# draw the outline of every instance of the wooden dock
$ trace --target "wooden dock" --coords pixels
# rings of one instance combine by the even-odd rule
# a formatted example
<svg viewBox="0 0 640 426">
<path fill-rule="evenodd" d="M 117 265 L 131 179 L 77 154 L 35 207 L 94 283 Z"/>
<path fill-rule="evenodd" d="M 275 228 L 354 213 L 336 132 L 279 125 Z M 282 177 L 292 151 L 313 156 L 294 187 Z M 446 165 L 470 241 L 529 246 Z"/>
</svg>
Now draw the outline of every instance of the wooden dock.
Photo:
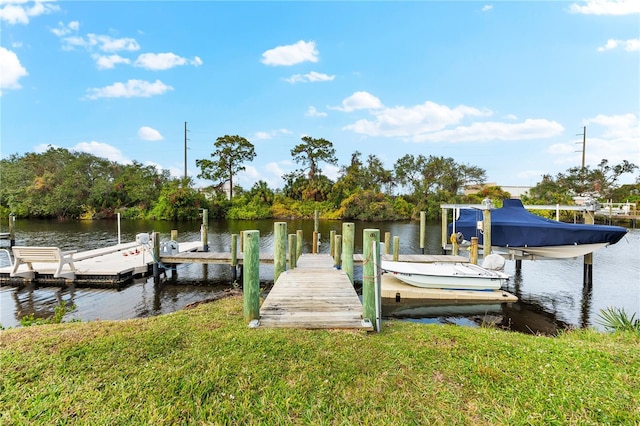
<svg viewBox="0 0 640 426">
<path fill-rule="evenodd" d="M 259 327 L 273 327 L 319 329 L 350 329 L 373 330 L 373 324 L 362 319 L 363 311 L 362 304 L 350 280 L 346 274 L 333 267 L 333 258 L 326 254 L 302 254 L 299 259 L 296 268 L 285 272 L 280 275 L 260 308 Z"/>
</svg>

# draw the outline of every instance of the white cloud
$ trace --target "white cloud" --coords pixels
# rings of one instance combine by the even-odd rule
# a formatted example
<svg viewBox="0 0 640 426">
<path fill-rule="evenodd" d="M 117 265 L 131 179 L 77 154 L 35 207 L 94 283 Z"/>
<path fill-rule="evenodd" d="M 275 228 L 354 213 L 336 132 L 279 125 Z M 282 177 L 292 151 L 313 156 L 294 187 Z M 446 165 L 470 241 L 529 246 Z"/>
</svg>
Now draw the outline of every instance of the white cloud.
<svg viewBox="0 0 640 426">
<path fill-rule="evenodd" d="M 329 107 L 332 109 L 339 110 L 345 112 L 351 112 L 356 110 L 367 109 L 378 109 L 383 108 L 383 105 L 379 99 L 373 95 L 367 92 L 362 91 L 358 91 L 342 101 L 342 107 Z"/>
<path fill-rule="evenodd" d="M 60 148 L 59 146 L 51 144 L 39 144 L 35 146 L 34 147 L 33 149 L 35 153 L 43 153 L 47 151 L 51 148 L 56 149 Z"/>
<path fill-rule="evenodd" d="M 337 181 L 339 175 L 340 169 L 339 167 L 330 164 L 326 164 L 322 167 L 322 171 L 323 175 L 327 177 L 333 181 Z"/>
<path fill-rule="evenodd" d="M 319 73 L 313 71 L 305 75 L 300 74 L 296 74 L 284 79 L 286 81 L 292 84 L 299 83 L 314 82 L 318 82 L 331 81 L 335 79 L 335 75 L 330 75 Z"/>
<path fill-rule="evenodd" d="M 150 127 L 144 126 L 138 130 L 137 134 L 140 139 L 150 141 L 155 141 L 162 140 L 164 139 L 160 132 L 157 130 Z"/>
<path fill-rule="evenodd" d="M 161 95 L 174 88 L 166 85 L 158 79 L 152 83 L 147 81 L 139 80 L 129 80 L 125 83 L 117 82 L 112 85 L 101 88 L 91 88 L 87 90 L 86 98 L 94 100 L 100 98 L 118 98 L 123 97 L 127 98 L 136 97 L 149 97 L 157 95 Z"/>
<path fill-rule="evenodd" d="M 528 119 L 523 122 L 517 123 L 487 122 L 478 122 L 474 123 L 469 126 L 461 126 L 453 129 L 443 130 L 431 133 L 422 134 L 413 136 L 412 140 L 416 142 L 429 142 L 433 141 L 452 142 L 475 142 L 500 140 L 509 141 L 540 139 L 545 139 L 560 135 L 564 130 L 563 126 L 556 122 L 543 119 Z"/>
<path fill-rule="evenodd" d="M 117 55 L 101 56 L 103 55 L 92 55 L 92 57 L 96 62 L 98 69 L 112 69 L 118 64 L 129 64 L 130 60 L 121 56 Z"/>
<path fill-rule="evenodd" d="M 313 106 L 309 106 L 309 107 L 306 113 L 305 114 L 306 116 L 315 117 L 326 117 L 328 113 L 324 112 L 320 112 Z"/>
<path fill-rule="evenodd" d="M 486 12 L 491 10 L 493 9 L 493 5 L 486 5 L 484 6 L 483 6 L 481 10 L 483 11 L 481 12 Z"/>
<path fill-rule="evenodd" d="M 261 62 L 266 65 L 281 66 L 289 66 L 308 61 L 316 63 L 318 60 L 318 52 L 315 47 L 315 42 L 312 41 L 308 42 L 301 40 L 296 43 L 291 45 L 281 46 L 263 52 Z"/>
<path fill-rule="evenodd" d="M 588 0 L 585 2 L 570 4 L 569 10 L 571 13 L 575 13 L 591 15 L 626 15 L 640 13 L 640 2 L 637 0 Z"/>
<path fill-rule="evenodd" d="M 401 106 L 371 111 L 376 118 L 374 121 L 365 119 L 359 120 L 353 124 L 346 126 L 344 130 L 350 130 L 356 133 L 372 136 L 399 137 L 412 138 L 416 140 L 428 133 L 442 130 L 449 126 L 460 123 L 465 117 L 484 116 L 492 115 L 491 111 L 478 109 L 461 105 L 452 109 L 446 106 L 427 101 L 423 104 L 410 107 Z"/>
<path fill-rule="evenodd" d="M 19 83 L 19 79 L 28 75 L 27 71 L 21 64 L 19 59 L 15 53 L 3 47 L 0 47 L 0 90 L 9 89 L 18 89 L 22 87 Z"/>
<path fill-rule="evenodd" d="M 53 28 L 51 31 L 55 36 L 61 37 L 65 36 L 73 32 L 77 32 L 79 28 L 79 21 L 72 21 L 66 25 L 62 22 L 59 22 L 57 28 Z"/>
<path fill-rule="evenodd" d="M 281 135 L 288 135 L 292 133 L 290 130 L 286 129 L 276 129 L 278 130 L 264 131 L 259 131 L 253 134 L 251 138 L 251 140 L 268 140 Z"/>
<path fill-rule="evenodd" d="M 121 164 L 128 164 L 132 162 L 125 157 L 120 150 L 108 144 L 94 141 L 89 142 L 81 142 L 74 146 L 71 150 L 76 151 L 89 153 L 102 158 L 105 158 L 111 161 L 117 162 Z"/>
<path fill-rule="evenodd" d="M 63 37 L 62 40 L 64 44 L 63 49 L 68 50 L 72 50 L 77 47 L 84 48 L 91 51 L 94 47 L 101 51 L 110 53 L 120 51 L 136 51 L 141 49 L 138 43 L 135 39 L 126 37 L 124 38 L 113 38 L 107 35 L 88 34 L 86 37 L 78 36 Z"/>
<path fill-rule="evenodd" d="M 60 10 L 59 6 L 51 2 L 36 1 L 31 5 L 26 5 L 27 1 L 17 1 L 13 2 L 0 2 L 0 21 L 4 21 L 11 25 L 20 24 L 28 24 L 31 17 L 36 17 L 40 15 L 52 13 Z"/>
<path fill-rule="evenodd" d="M 625 51 L 629 52 L 640 51 L 640 39 L 618 40 L 613 39 L 609 39 L 605 45 L 596 49 L 600 52 L 615 49 L 619 47 L 623 47 Z"/>
<path fill-rule="evenodd" d="M 588 119 L 585 124 L 592 124 L 605 127 L 601 137 L 610 138 L 631 138 L 636 140 L 635 146 L 640 145 L 640 125 L 638 117 L 632 113 L 628 113 L 623 115 L 613 115 L 609 116 L 601 114 L 595 117 Z"/>
<path fill-rule="evenodd" d="M 145 53 L 140 55 L 134 63 L 134 66 L 143 68 L 149 70 L 166 70 L 175 67 L 190 64 L 188 65 L 200 66 L 204 62 L 197 56 L 192 59 L 188 59 L 174 54 L 170 52 L 168 53 Z"/>
</svg>

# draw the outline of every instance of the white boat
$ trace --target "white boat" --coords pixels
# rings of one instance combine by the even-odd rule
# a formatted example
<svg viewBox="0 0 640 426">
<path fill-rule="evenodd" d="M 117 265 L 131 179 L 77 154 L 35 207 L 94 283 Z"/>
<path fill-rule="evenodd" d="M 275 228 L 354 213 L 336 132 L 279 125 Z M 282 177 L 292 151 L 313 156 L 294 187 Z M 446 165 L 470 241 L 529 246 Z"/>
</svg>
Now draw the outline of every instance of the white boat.
<svg viewBox="0 0 640 426">
<path fill-rule="evenodd" d="M 508 279 L 509 275 L 499 271 L 490 270 L 471 263 L 461 262 L 436 262 L 420 263 L 382 260 L 381 269 L 406 283 L 417 287 L 443 289 L 470 290 L 499 290 Z"/>
</svg>

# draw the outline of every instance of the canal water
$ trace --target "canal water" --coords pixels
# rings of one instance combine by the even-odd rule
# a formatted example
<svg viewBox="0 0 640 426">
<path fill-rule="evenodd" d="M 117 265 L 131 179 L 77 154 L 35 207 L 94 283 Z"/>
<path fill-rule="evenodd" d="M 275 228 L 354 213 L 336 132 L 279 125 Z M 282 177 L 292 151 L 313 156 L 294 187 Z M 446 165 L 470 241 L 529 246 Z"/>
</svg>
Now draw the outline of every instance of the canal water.
<svg viewBox="0 0 640 426">
<path fill-rule="evenodd" d="M 512 275 L 504 289 L 518 296 L 519 301 L 511 304 L 489 303 L 475 304 L 383 301 L 383 317 L 428 323 L 452 323 L 467 326 L 490 324 L 503 328 L 528 333 L 556 334 L 559 329 L 590 327 L 604 329 L 599 323 L 599 312 L 609 307 L 620 308 L 640 318 L 640 229 L 629 232 L 619 243 L 594 252 L 593 284 L 589 289 L 582 285 L 583 259 L 523 261 L 521 271 L 516 271 L 514 261 L 507 261 L 506 272 Z M 151 279 L 140 279 L 119 290 L 37 286 L 29 285 L 20 287 L 0 286 L 0 325 L 5 328 L 20 326 L 20 319 L 29 313 L 42 318 L 51 316 L 61 301 L 76 307 L 63 320 L 79 319 L 83 321 L 112 320 L 153 316 L 179 310 L 192 303 L 209 299 L 222 290 L 232 288 L 230 266 L 193 264 L 178 266 L 175 281 L 167 280 L 157 285 Z M 16 221 L 16 245 L 57 246 L 64 250 L 87 250 L 116 244 L 118 240 L 117 221 L 30 221 Z M 273 252 L 273 221 L 211 221 L 209 225 L 209 249 L 215 252 L 230 252 L 230 235 L 245 230 L 258 229 L 261 237 L 260 251 Z M 121 242 L 134 241 L 137 233 L 159 231 L 163 240 L 169 240 L 172 228 L 179 231 L 178 242 L 200 240 L 200 222 L 121 221 Z M 369 228 L 380 229 L 382 237 L 386 231 L 400 238 L 400 254 L 421 253 L 418 222 L 386 222 L 378 223 L 356 222 L 356 253 L 362 253 L 362 230 Z M 441 254 L 440 223 L 427 224 L 425 254 Z M 303 252 L 311 252 L 313 221 L 287 221 L 288 234 L 302 228 L 305 238 Z M 338 221 L 320 221 L 321 244 L 320 252 L 329 252 L 328 236 L 333 229 L 340 235 L 342 223 Z M 273 282 L 273 265 L 261 265 L 260 278 L 267 290 Z M 361 271 L 357 266 L 354 272 L 358 291 Z M 6 265 L 5 256 L 0 256 L 0 264 Z M 5 222 L 0 231 L 7 232 Z"/>
</svg>

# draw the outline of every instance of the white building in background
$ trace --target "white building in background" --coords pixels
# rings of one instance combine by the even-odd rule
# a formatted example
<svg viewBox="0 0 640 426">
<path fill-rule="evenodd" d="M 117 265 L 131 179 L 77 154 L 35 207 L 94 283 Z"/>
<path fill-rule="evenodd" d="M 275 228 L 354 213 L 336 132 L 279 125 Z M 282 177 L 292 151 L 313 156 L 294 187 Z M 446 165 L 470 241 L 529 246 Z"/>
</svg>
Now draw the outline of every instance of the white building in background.
<svg viewBox="0 0 640 426">
<path fill-rule="evenodd" d="M 469 185 L 464 187 L 463 191 L 463 195 L 471 195 L 475 194 L 479 192 L 483 189 L 487 187 L 492 187 L 496 186 L 500 187 L 503 191 L 508 192 L 512 198 L 520 199 L 524 195 L 528 195 L 528 191 L 532 188 L 529 186 L 503 186 L 496 183 L 491 182 L 480 185 Z"/>
</svg>

